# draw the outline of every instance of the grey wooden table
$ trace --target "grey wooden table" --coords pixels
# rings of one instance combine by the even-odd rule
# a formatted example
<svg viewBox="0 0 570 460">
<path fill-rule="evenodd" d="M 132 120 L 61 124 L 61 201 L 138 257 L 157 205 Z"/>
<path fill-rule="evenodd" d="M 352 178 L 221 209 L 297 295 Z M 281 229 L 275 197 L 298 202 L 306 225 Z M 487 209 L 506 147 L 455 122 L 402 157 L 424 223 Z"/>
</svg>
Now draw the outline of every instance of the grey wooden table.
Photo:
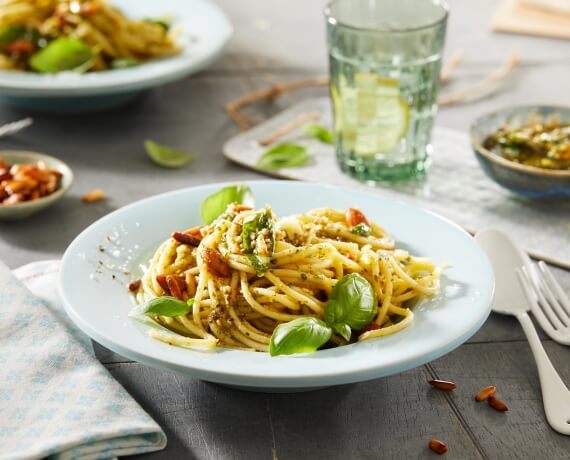
<svg viewBox="0 0 570 460">
<path fill-rule="evenodd" d="M 436 457 L 426 446 L 432 436 L 446 441 L 451 449 L 445 458 L 479 458 L 570 459 L 570 439 L 553 432 L 545 422 L 537 374 L 529 348 L 515 319 L 492 315 L 482 329 L 467 343 L 451 353 L 423 367 L 375 381 L 298 394 L 265 394 L 242 392 L 134 363 L 97 345 L 97 357 L 168 433 L 168 448 L 147 458 L 271 459 L 324 458 L 423 458 Z M 254 89 L 274 83 L 327 73 L 321 0 L 217 0 L 235 24 L 235 35 L 224 57 L 204 73 L 150 92 L 130 105 L 110 113 L 62 117 L 35 116 L 35 126 L 16 136 L 0 141 L 0 148 L 42 151 L 60 157 L 75 170 L 77 181 L 69 195 L 49 211 L 24 221 L 0 224 L 0 258 L 13 268 L 31 261 L 60 257 L 67 245 L 83 228 L 114 209 L 156 193 L 215 181 L 259 179 L 259 175 L 226 162 L 220 150 L 224 141 L 238 131 L 221 109 L 226 102 Z M 488 27 L 495 1 L 452 1 L 446 54 L 462 49 L 466 58 L 451 89 L 473 82 L 501 64 L 513 47 L 519 50 L 524 63 L 497 95 L 475 103 L 443 109 L 438 116 L 438 124 L 464 131 L 475 115 L 507 105 L 538 102 L 570 105 L 570 55 L 568 42 L 545 39 L 492 34 Z M 197 153 L 201 156 L 188 169 L 168 171 L 155 168 L 143 152 L 143 140 L 148 138 Z M 494 383 L 509 406 L 508 413 L 498 413 L 472 399 L 476 389 Z M 262 104 L 250 112 L 262 118 L 310 95 L 324 94 L 322 89 L 309 89 L 285 96 L 273 104 Z M 547 351 L 566 383 L 570 382 L 570 350 L 542 337 Z M 107 191 L 109 200 L 91 205 L 81 204 L 79 196 L 97 186 Z M 432 390 L 426 382 L 433 377 L 456 381 L 460 388 L 449 394 Z M 16 119 L 23 114 L 0 107 L 0 123 Z M 570 289 L 570 273 L 557 269 L 555 274 L 566 289 Z"/>
</svg>

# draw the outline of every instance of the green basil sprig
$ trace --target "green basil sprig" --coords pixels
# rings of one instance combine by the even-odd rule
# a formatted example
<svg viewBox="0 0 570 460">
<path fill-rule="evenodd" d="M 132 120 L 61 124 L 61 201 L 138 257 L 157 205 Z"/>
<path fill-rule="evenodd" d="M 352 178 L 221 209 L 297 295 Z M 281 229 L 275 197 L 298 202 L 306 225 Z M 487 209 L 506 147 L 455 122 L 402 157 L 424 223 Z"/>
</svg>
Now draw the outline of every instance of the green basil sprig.
<svg viewBox="0 0 570 460">
<path fill-rule="evenodd" d="M 146 316 L 164 316 L 173 317 L 186 315 L 192 308 L 195 299 L 190 299 L 186 302 L 182 301 L 177 298 L 169 296 L 160 296 L 162 297 L 157 297 L 150 300 L 146 303 L 142 311 Z"/>
<path fill-rule="evenodd" d="M 306 147 L 297 144 L 289 143 L 282 143 L 264 152 L 258 160 L 256 166 L 261 169 L 271 170 L 275 170 L 287 167 L 303 166 L 308 162 L 309 156 Z"/>
<path fill-rule="evenodd" d="M 351 233 L 361 236 L 369 236 L 372 232 L 372 228 L 364 223 L 359 223 L 350 229 Z"/>
<path fill-rule="evenodd" d="M 269 350 L 270 356 L 287 355 L 298 353 L 310 353 L 316 351 L 330 339 L 332 331 L 323 321 L 313 317 L 301 317 L 289 322 L 281 324 L 276 327 L 271 337 Z"/>
<path fill-rule="evenodd" d="M 309 124 L 305 126 L 305 134 L 309 137 L 314 138 L 318 140 L 323 143 L 330 144 L 334 144 L 334 136 L 332 132 L 328 129 L 318 124 Z"/>
<path fill-rule="evenodd" d="M 42 73 L 55 73 L 63 71 L 71 71 L 82 72 L 87 70 L 92 64 L 95 57 L 95 53 L 91 47 L 78 38 L 60 37 L 48 43 L 46 47 L 31 56 L 28 63 L 33 70 Z"/>
<path fill-rule="evenodd" d="M 312 317 L 302 317 L 280 325 L 274 330 L 270 340 L 270 351 L 271 355 L 302 353 L 315 351 L 328 341 L 334 331 L 348 341 L 351 339 L 352 330 L 359 330 L 371 322 L 376 314 L 378 308 L 376 294 L 371 284 L 362 276 L 358 274 L 351 274 L 343 277 L 334 287 L 330 299 L 325 305 L 324 322 Z"/>
<path fill-rule="evenodd" d="M 210 195 L 202 202 L 201 209 L 201 215 L 204 223 L 207 225 L 211 223 L 218 217 L 226 211 L 228 205 L 233 203 L 254 206 L 254 198 L 251 190 L 247 185 L 239 184 L 223 187 L 222 189 Z"/>
<path fill-rule="evenodd" d="M 0 47 L 7 45 L 17 40 L 26 38 L 28 34 L 28 30 L 25 26 L 8 25 L 0 28 Z"/>
<path fill-rule="evenodd" d="M 172 18 L 171 18 L 167 16 L 163 16 L 165 17 L 153 18 L 148 18 L 144 19 L 144 22 L 157 25 L 161 27 L 166 31 L 167 31 L 171 28 L 172 24 Z"/>
<path fill-rule="evenodd" d="M 267 207 L 257 212 L 253 218 L 244 222 L 242 228 L 242 242 L 244 251 L 248 256 L 251 263 L 258 276 L 263 275 L 269 267 L 270 260 L 274 250 L 275 241 L 274 218 L 271 208 Z M 258 244 L 253 247 L 253 242 L 257 239 L 259 232 L 267 230 L 267 237 L 263 237 L 267 247 L 267 252 L 264 254 Z"/>
<path fill-rule="evenodd" d="M 378 304 L 375 292 L 369 281 L 361 275 L 354 273 L 344 276 L 335 286 L 331 294 L 331 298 L 325 305 L 324 317 L 327 324 L 336 332 L 348 341 L 351 337 L 351 329 L 358 330 L 370 323 L 373 319 L 377 312 Z"/>
</svg>

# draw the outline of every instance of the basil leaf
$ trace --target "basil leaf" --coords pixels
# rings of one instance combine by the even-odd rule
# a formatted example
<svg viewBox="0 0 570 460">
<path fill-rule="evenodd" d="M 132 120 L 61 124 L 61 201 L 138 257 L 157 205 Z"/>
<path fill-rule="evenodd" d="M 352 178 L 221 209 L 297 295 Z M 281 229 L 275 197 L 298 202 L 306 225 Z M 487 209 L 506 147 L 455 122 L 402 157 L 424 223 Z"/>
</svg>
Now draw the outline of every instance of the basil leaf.
<svg viewBox="0 0 570 460">
<path fill-rule="evenodd" d="M 28 63 L 33 70 L 42 73 L 55 73 L 63 71 L 78 70 L 88 70 L 84 67 L 90 64 L 95 56 L 95 52 L 84 42 L 76 38 L 62 37 L 54 40 L 47 44 L 47 46 L 31 56 Z"/>
<path fill-rule="evenodd" d="M 244 222 L 243 221 L 242 230 L 242 242 L 245 254 L 253 254 L 252 244 L 251 244 L 255 234 L 258 222 L 256 218 L 252 218 Z"/>
<path fill-rule="evenodd" d="M 255 271 L 257 276 L 261 276 L 268 270 L 270 262 L 270 257 L 265 256 L 261 256 L 250 254 L 248 258 Z"/>
<path fill-rule="evenodd" d="M 378 304 L 375 292 L 372 286 L 368 280 L 359 274 L 354 273 L 344 276 L 335 286 L 331 294 L 331 299 L 326 303 L 324 314 L 325 320 L 336 332 L 346 330 L 345 324 L 354 330 L 358 330 L 371 322 L 376 314 L 378 308 Z"/>
<path fill-rule="evenodd" d="M 189 299 L 187 303 L 174 297 L 168 296 L 160 296 L 152 299 L 146 303 L 142 313 L 148 316 L 164 316 L 173 317 L 185 315 L 192 309 L 194 299 Z"/>
<path fill-rule="evenodd" d="M 166 17 L 162 17 L 160 18 L 150 18 L 144 19 L 144 22 L 161 26 L 166 32 L 170 29 L 172 21 L 171 18 Z"/>
<path fill-rule="evenodd" d="M 132 59 L 128 58 L 118 58 L 111 61 L 111 68 L 114 69 L 123 69 L 135 67 L 139 65 L 140 64 L 136 61 Z"/>
<path fill-rule="evenodd" d="M 350 341 L 352 333 L 352 331 L 349 325 L 345 323 L 341 323 L 337 324 L 332 324 L 331 326 L 333 330 L 347 341 Z"/>
<path fill-rule="evenodd" d="M 281 324 L 275 328 L 271 337 L 270 342 L 269 351 L 271 356 L 284 355 L 288 355 L 298 353 L 307 353 L 314 352 L 328 341 L 332 334 L 332 330 L 322 321 L 313 317 L 301 317 L 289 322 Z"/>
<path fill-rule="evenodd" d="M 238 184 L 225 187 L 209 196 L 202 202 L 201 209 L 201 215 L 205 224 L 210 224 L 218 217 L 225 212 L 228 206 L 233 203 L 253 206 L 254 202 L 253 195 L 250 188 L 246 185 Z"/>
<path fill-rule="evenodd" d="M 303 166 L 307 163 L 309 156 L 305 147 L 297 144 L 289 143 L 282 143 L 264 152 L 258 160 L 256 166 L 261 169 L 274 170 L 289 167 Z"/>
<path fill-rule="evenodd" d="M 166 168 L 172 168 L 172 169 L 184 167 L 196 157 L 181 150 L 162 145 L 150 140 L 146 140 L 144 143 L 145 149 L 148 155 L 153 162 L 159 166 Z"/>
<path fill-rule="evenodd" d="M 367 225 L 364 223 L 360 223 L 350 229 L 351 233 L 356 234 L 362 236 L 368 236 L 370 235 L 372 231 L 371 227 Z"/>
<path fill-rule="evenodd" d="M 28 34 L 27 29 L 23 26 L 15 26 L 9 25 L 0 29 L 0 46 L 4 46 L 9 44 L 17 40 L 25 38 Z"/>
<path fill-rule="evenodd" d="M 269 267 L 271 255 L 273 254 L 275 242 L 274 221 L 273 213 L 270 208 L 266 208 L 257 212 L 254 217 L 244 222 L 242 226 L 242 242 L 245 253 L 249 255 L 249 259 L 258 276 L 263 275 Z M 259 231 L 267 230 L 267 235 L 262 236 L 267 250 L 262 252 L 259 243 L 254 247 L 252 243 L 258 239 Z"/>
<path fill-rule="evenodd" d="M 274 219 L 273 214 L 270 208 L 266 207 L 256 213 L 254 217 L 244 222 L 242 228 L 242 241 L 245 254 L 256 254 L 262 256 L 271 256 L 273 252 L 275 240 L 274 229 Z M 267 236 L 264 240 L 266 244 L 268 252 L 260 252 L 260 248 L 257 244 L 254 250 L 252 242 L 258 238 L 258 233 L 263 230 L 268 230 Z"/>
<path fill-rule="evenodd" d="M 305 128 L 305 134 L 310 137 L 318 140 L 324 143 L 329 144 L 334 144 L 334 136 L 332 132 L 326 128 L 320 125 L 316 124 L 308 124 Z"/>
</svg>

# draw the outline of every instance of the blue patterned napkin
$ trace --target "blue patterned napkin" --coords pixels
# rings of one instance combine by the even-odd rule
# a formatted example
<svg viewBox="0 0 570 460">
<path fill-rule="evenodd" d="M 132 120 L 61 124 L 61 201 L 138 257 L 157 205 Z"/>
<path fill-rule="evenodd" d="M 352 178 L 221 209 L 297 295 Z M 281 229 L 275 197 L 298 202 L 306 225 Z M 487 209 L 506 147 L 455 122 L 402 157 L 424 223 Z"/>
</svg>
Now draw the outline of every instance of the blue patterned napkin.
<svg viewBox="0 0 570 460">
<path fill-rule="evenodd" d="M 165 434 L 153 420 L 112 377 L 94 356 L 90 340 L 71 323 L 62 308 L 57 293 L 58 261 L 34 263 L 12 272 L 0 261 L 0 459 L 30 459 L 47 457 L 61 459 L 102 459 L 148 452 L 163 449 L 166 444 Z"/>
</svg>

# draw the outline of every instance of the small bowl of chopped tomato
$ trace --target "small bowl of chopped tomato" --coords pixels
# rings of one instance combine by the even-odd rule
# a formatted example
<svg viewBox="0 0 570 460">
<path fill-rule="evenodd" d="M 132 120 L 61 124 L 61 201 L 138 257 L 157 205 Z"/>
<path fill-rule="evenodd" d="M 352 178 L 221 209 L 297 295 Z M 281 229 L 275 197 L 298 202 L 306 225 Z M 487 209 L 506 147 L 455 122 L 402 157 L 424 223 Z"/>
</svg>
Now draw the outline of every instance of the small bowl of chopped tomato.
<svg viewBox="0 0 570 460">
<path fill-rule="evenodd" d="M 570 198 L 570 107 L 562 107 L 537 105 L 512 107 L 481 116 L 472 123 L 470 133 L 472 146 L 483 170 L 489 177 L 500 185 L 517 194 L 533 198 Z"/>
<path fill-rule="evenodd" d="M 25 218 L 50 206 L 60 199 L 68 190 L 71 186 L 73 181 L 73 174 L 71 170 L 65 163 L 58 159 L 44 154 L 20 151 L 0 151 L 0 220 L 12 220 Z"/>
</svg>

